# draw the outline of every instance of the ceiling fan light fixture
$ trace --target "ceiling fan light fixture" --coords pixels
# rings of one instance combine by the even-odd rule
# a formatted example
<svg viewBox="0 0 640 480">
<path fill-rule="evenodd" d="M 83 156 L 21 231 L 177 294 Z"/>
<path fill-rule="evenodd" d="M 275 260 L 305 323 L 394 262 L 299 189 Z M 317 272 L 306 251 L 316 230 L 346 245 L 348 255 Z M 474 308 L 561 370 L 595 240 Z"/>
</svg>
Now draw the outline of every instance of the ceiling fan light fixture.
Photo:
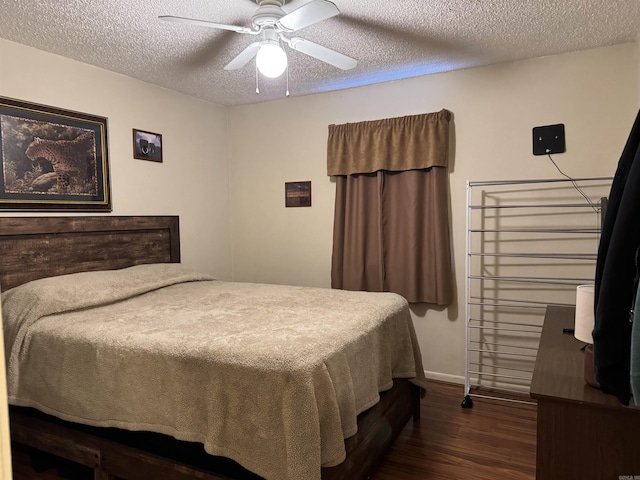
<svg viewBox="0 0 640 480">
<path fill-rule="evenodd" d="M 261 46 L 256 57 L 257 69 L 265 76 L 271 78 L 276 78 L 283 74 L 287 66 L 287 58 L 286 54 L 282 48 L 277 42 L 265 41 Z"/>
<path fill-rule="evenodd" d="M 355 68 L 358 62 L 354 59 L 336 51 L 300 37 L 289 37 L 288 34 L 318 23 L 338 15 L 340 11 L 332 0 L 309 0 L 303 5 L 288 13 L 281 10 L 286 0 L 255 0 L 258 6 L 251 18 L 251 28 L 169 15 L 161 15 L 161 19 L 174 22 L 231 31 L 239 33 L 259 36 L 255 41 L 247 46 L 234 58 L 224 66 L 225 70 L 231 71 L 243 68 L 256 57 L 255 71 L 257 83 L 260 73 L 269 78 L 277 78 L 287 71 L 287 86 L 289 74 L 287 56 L 283 48 L 284 43 L 291 49 L 341 69 L 348 70 Z"/>
</svg>

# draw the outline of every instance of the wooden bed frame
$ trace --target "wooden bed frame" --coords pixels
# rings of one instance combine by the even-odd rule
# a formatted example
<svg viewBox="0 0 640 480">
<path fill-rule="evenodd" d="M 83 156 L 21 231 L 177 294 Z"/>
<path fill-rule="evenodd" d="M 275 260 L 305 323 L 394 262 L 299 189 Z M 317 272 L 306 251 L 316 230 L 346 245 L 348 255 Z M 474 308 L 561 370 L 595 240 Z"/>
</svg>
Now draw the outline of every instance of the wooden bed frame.
<svg viewBox="0 0 640 480">
<path fill-rule="evenodd" d="M 180 262 L 179 220 L 177 216 L 81 216 L 77 217 L 0 217 L 0 286 L 3 291 L 35 279 L 85 271 L 117 269 L 140 264 Z M 234 462 L 206 454 L 201 444 L 192 444 L 154 433 L 94 428 L 62 421 L 31 409 L 10 406 L 10 427 L 12 442 L 83 465 L 88 468 L 91 477 L 102 480 L 162 478 L 168 480 L 202 479 L 217 480 L 233 478 L 259 479 Z M 358 434 L 346 440 L 347 460 L 336 467 L 322 468 L 322 479 L 353 480 L 364 478 L 374 470 L 386 451 L 412 416 L 417 422 L 420 411 L 420 389 L 406 380 L 396 380 L 392 389 L 382 394 L 378 404 L 358 417 Z"/>
</svg>

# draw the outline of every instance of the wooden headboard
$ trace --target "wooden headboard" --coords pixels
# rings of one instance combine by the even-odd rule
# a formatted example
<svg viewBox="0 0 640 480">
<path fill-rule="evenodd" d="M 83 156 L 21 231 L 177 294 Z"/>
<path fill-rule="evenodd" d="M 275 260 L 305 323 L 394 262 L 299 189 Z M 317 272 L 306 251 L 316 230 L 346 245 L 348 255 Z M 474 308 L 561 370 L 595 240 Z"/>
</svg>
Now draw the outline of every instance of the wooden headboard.
<svg viewBox="0 0 640 480">
<path fill-rule="evenodd" d="M 74 217 L 0 217 L 0 289 L 4 291 L 35 279 L 85 271 L 107 270 L 123 268 L 139 264 L 180 262 L 179 217 L 175 216 L 78 216 Z"/>
</svg>

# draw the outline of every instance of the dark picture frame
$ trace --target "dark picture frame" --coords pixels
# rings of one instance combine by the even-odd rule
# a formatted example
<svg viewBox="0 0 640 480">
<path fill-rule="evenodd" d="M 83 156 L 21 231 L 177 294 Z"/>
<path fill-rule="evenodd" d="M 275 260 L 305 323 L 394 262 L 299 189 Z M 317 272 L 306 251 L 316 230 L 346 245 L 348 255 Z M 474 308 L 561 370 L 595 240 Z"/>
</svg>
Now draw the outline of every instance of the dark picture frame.
<svg viewBox="0 0 640 480">
<path fill-rule="evenodd" d="M 108 158 L 107 118 L 103 117 L 4 97 L 0 97 L 0 196 L 0 210 L 63 211 L 69 210 L 112 211 Z"/>
<path fill-rule="evenodd" d="M 311 199 L 311 181 L 304 181 L 300 182 L 285 182 L 285 207 L 311 207 L 312 204 Z"/>
<path fill-rule="evenodd" d="M 133 155 L 135 159 L 146 160 L 161 163 L 163 162 L 162 153 L 162 135 L 157 133 L 150 132 L 137 129 L 133 129 Z"/>
</svg>

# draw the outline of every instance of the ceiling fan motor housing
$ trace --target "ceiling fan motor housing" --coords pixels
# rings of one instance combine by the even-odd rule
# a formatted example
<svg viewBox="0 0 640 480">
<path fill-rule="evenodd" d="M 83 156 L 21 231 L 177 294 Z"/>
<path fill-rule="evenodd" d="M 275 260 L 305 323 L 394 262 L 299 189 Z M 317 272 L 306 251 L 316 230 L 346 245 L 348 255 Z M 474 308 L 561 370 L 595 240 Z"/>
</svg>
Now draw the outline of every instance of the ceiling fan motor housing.
<svg viewBox="0 0 640 480">
<path fill-rule="evenodd" d="M 282 8 L 281 8 L 285 1 L 277 0 L 258 0 L 259 7 L 252 17 L 252 23 L 254 28 L 258 29 L 263 26 L 268 25 L 274 25 L 278 20 L 286 15 Z"/>
</svg>

